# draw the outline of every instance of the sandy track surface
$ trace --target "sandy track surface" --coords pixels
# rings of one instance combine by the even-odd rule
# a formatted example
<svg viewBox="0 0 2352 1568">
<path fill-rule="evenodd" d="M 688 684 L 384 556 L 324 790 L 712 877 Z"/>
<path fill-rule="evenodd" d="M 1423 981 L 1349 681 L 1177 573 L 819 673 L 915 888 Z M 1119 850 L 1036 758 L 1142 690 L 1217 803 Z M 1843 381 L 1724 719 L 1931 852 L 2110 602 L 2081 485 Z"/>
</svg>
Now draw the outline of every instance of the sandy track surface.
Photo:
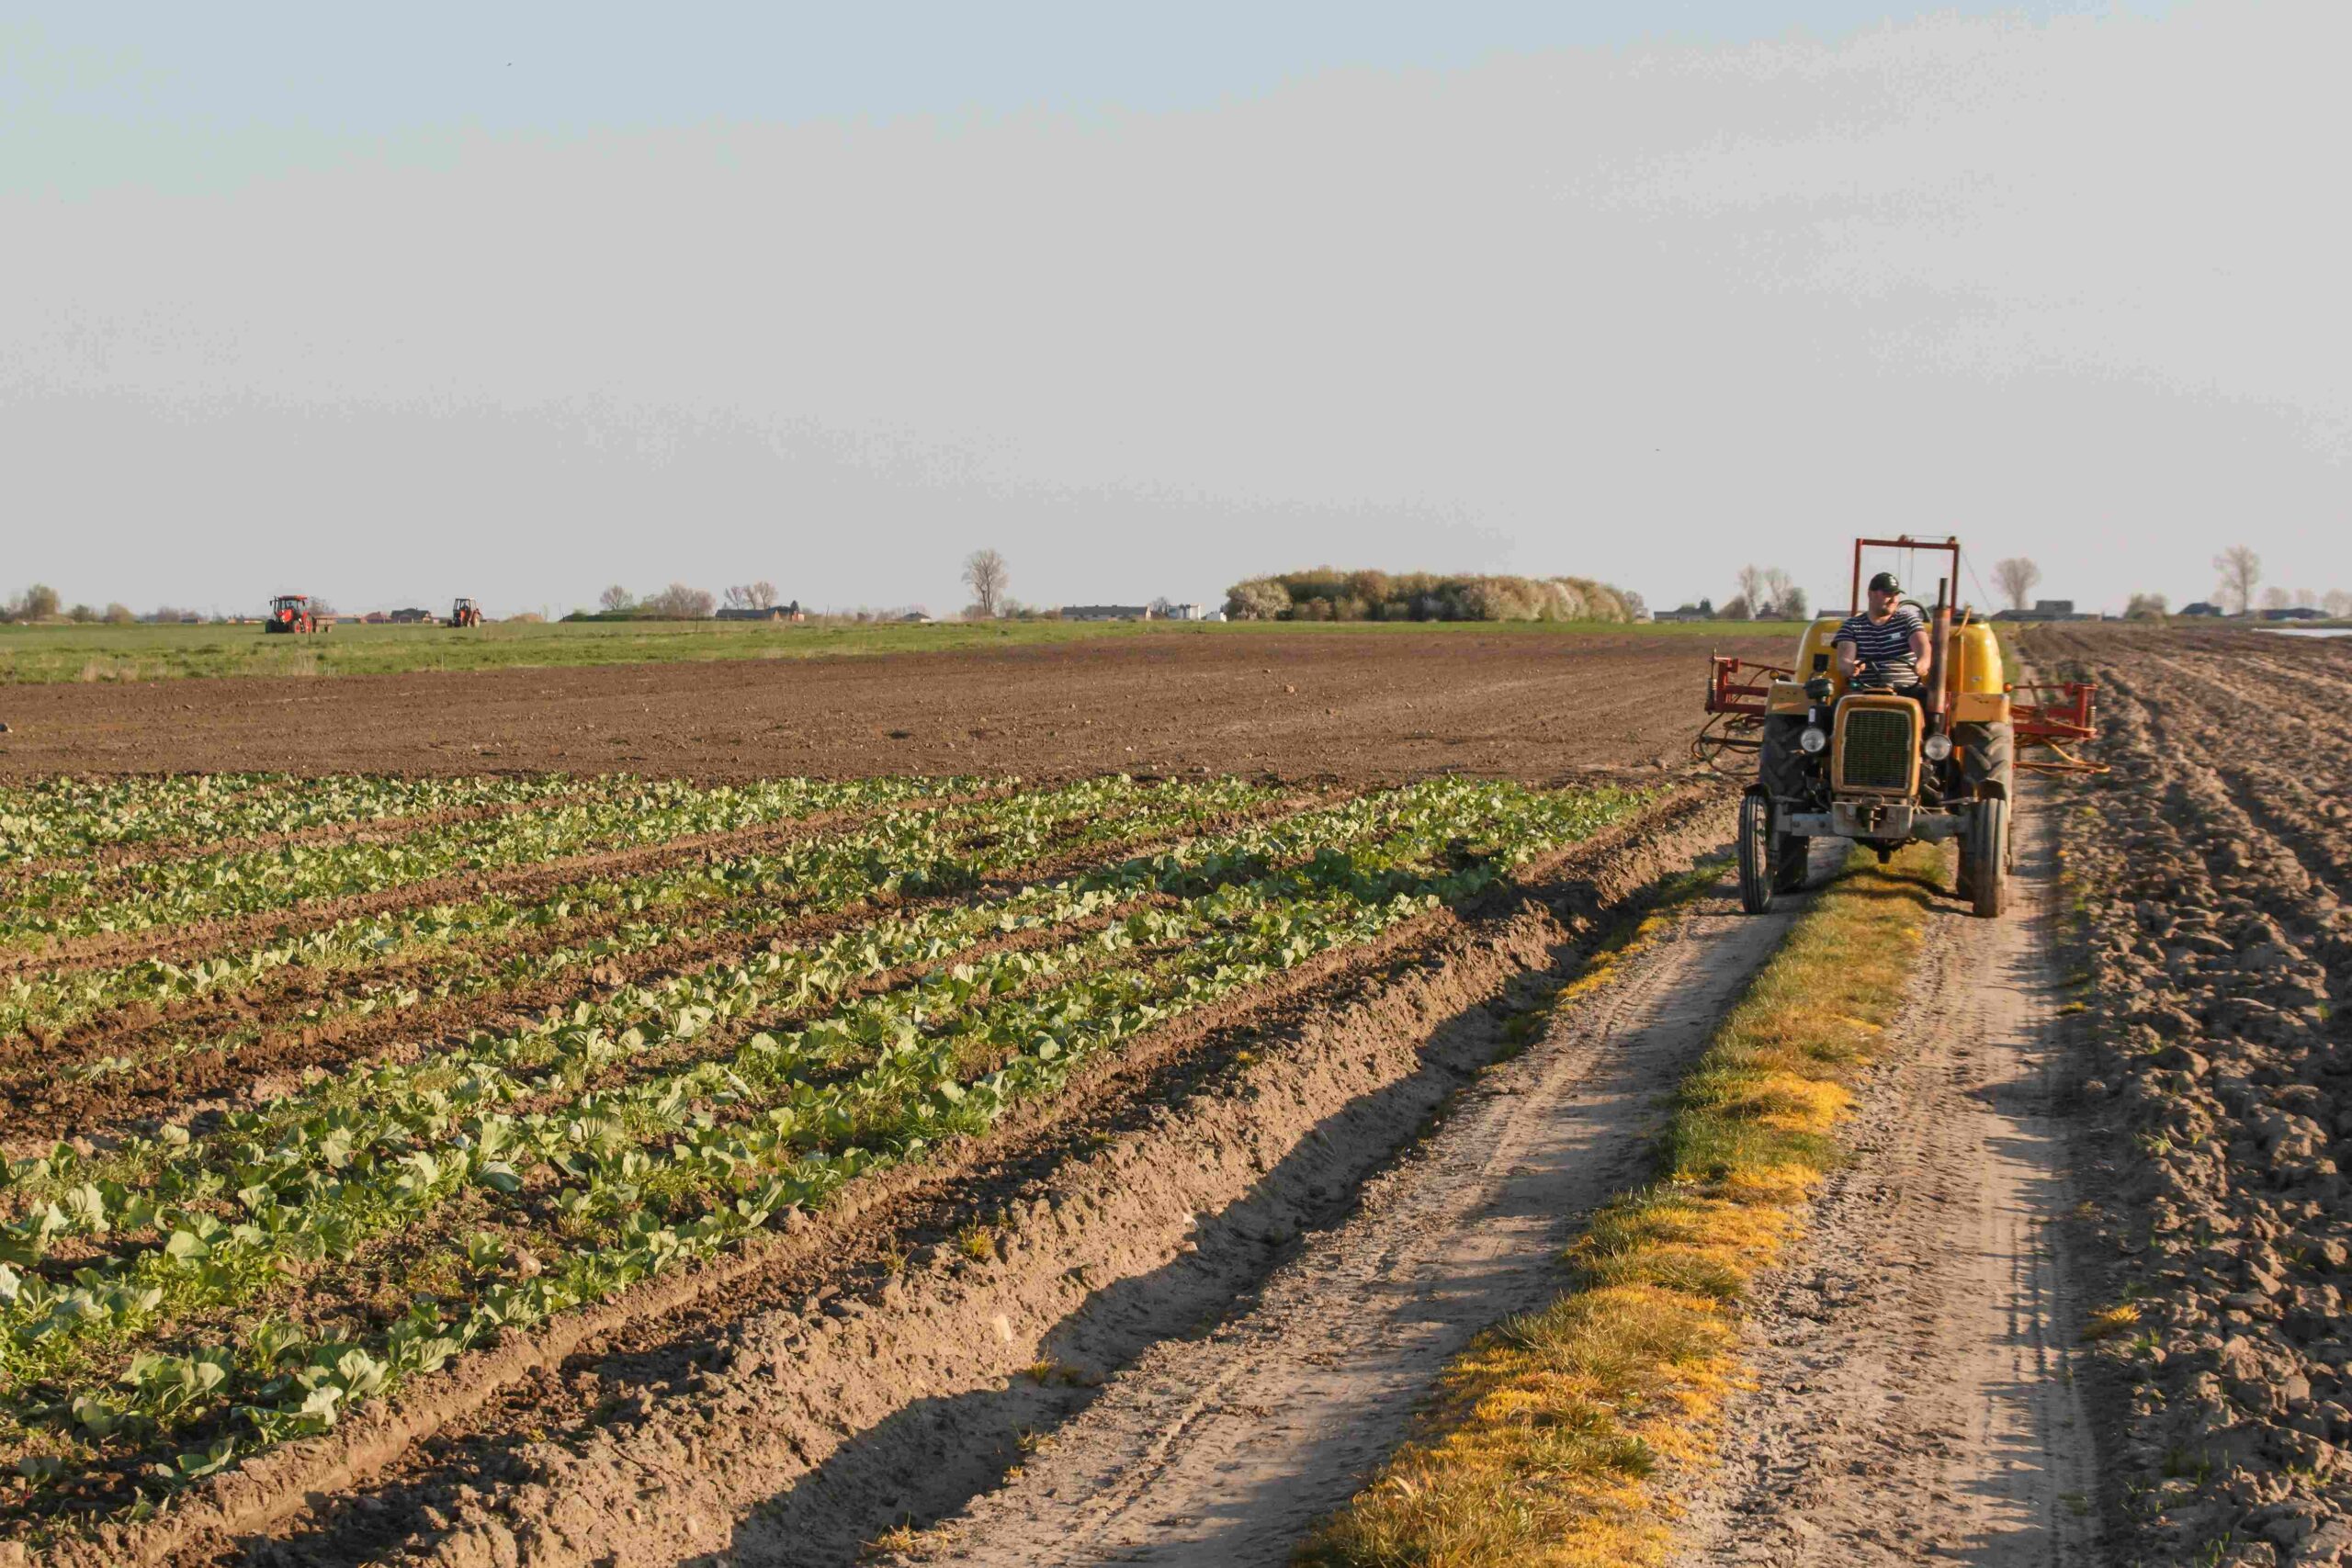
<svg viewBox="0 0 2352 1568">
<path fill-rule="evenodd" d="M 122 770 L 461 773 L 554 770 L 730 776 L 989 773 L 1051 778 L 1114 770 L 1318 773 L 1390 780 L 1450 768 L 1549 781 L 1584 769 L 1685 762 L 1710 642 L 1677 636 L 1553 633 L 1535 630 L 1171 634 L 995 652 L 306 679 L 233 679 L 0 688 L 0 773 Z M 1720 649 L 1752 658 L 1785 658 L 1786 638 L 1727 635 Z"/>
<path fill-rule="evenodd" d="M 2029 810 L 2017 908 L 2002 920 L 1977 920 L 1939 901 L 1912 1000 L 1895 1027 L 1913 1041 L 1870 1086 L 1851 1135 L 1856 1158 L 1826 1189 L 1804 1249 L 1760 1304 L 1753 1325 L 1758 1392 L 1735 1408 L 1720 1477 L 1695 1503 L 1696 1533 L 1683 1562 L 1732 1565 L 1964 1563 L 2064 1566 L 2098 1562 L 2098 1456 L 2075 1374 L 2082 1303 L 2057 1243 L 2057 1224 L 2075 1202 L 2056 1105 L 2061 1071 L 2051 953 L 2054 829 L 2046 810 Z"/>
<path fill-rule="evenodd" d="M 1159 1343 L 1026 1459 L 1016 1480 L 979 1499 L 899 1561 L 1015 1565 L 1125 1562 L 1210 1566 L 1283 1562 L 1312 1519 L 1344 1502 L 1402 1437 L 1412 1411 L 1441 1367 L 1479 1327 L 1544 1303 L 1561 1286 L 1555 1258 L 1594 1204 L 1641 1178 L 1657 1097 L 1696 1058 L 1717 1018 L 1787 928 L 1789 913 L 1746 919 L 1727 886 L 1604 987 L 1565 1010 L 1544 1039 L 1477 1081 L 1430 1140 L 1368 1188 L 1361 1209 L 1311 1241 L 1238 1314 L 1205 1335 Z M 784 1532 L 745 1540 L 743 1564 L 805 1562 Z M 917 1515 L 939 1498 L 908 1498 Z"/>
</svg>

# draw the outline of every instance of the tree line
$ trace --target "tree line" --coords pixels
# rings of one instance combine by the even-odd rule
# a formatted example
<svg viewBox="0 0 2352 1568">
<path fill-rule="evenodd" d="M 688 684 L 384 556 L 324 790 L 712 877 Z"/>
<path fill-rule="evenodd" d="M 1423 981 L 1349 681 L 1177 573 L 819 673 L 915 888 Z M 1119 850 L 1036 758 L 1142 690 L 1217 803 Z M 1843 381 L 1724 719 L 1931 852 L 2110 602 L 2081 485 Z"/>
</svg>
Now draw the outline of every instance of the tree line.
<svg viewBox="0 0 2352 1568">
<path fill-rule="evenodd" d="M 1589 579 L 1565 576 L 1543 578 L 1499 575 L 1442 575 L 1419 572 L 1392 574 L 1374 570 L 1344 570 L 1328 568 L 1244 580 L 1229 588 L 1224 610 L 1233 620 L 1344 621 L 1519 621 L 1577 620 L 1626 622 L 1640 618 L 1645 611 L 1638 595 Z"/>
<path fill-rule="evenodd" d="M 2317 612 L 2331 619 L 2352 619 L 2352 592 L 2342 589 L 2321 592 L 2311 588 L 2292 589 L 2278 585 L 2260 589 L 2264 570 L 2259 554 L 2247 546 L 2230 547 L 2211 559 L 2217 577 L 2211 602 L 2231 615 L 2243 615 L 2257 609 L 2267 612 L 2302 609 Z M 2010 609 L 2021 612 L 2030 608 L 2029 596 L 2041 580 L 2041 569 L 2030 558 L 2004 558 L 1994 567 L 1994 585 L 2007 599 Z M 2160 592 L 2134 592 L 2129 599 L 2124 617 L 2138 620 L 2166 618 L 2171 613 L 2168 596 Z"/>
</svg>

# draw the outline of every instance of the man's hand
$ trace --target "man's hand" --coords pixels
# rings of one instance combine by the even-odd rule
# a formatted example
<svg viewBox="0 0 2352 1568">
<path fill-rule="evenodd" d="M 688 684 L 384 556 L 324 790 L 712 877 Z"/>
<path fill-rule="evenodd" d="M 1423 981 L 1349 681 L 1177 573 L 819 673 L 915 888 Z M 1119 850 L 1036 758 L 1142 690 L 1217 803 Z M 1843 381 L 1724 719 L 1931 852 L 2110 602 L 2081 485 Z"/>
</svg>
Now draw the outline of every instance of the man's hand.
<svg viewBox="0 0 2352 1568">
<path fill-rule="evenodd" d="M 1929 674 L 1932 664 L 1932 644 L 1928 631 L 1923 626 L 1911 634 L 1910 644 L 1920 681 L 1924 683 Z"/>
</svg>

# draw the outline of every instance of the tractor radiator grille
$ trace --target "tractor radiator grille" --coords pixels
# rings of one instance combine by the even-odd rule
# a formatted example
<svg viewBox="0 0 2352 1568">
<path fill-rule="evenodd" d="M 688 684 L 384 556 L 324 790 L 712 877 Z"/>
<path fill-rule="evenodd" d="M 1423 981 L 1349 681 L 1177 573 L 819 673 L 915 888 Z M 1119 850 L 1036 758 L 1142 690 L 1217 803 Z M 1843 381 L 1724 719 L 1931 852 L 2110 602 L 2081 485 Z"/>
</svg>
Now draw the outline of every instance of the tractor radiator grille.
<svg viewBox="0 0 2352 1568">
<path fill-rule="evenodd" d="M 1909 785 L 1917 740 L 1912 715 L 1905 711 L 1885 708 L 1851 710 L 1843 716 L 1841 776 L 1846 786 L 1864 789 L 1904 790 Z"/>
</svg>

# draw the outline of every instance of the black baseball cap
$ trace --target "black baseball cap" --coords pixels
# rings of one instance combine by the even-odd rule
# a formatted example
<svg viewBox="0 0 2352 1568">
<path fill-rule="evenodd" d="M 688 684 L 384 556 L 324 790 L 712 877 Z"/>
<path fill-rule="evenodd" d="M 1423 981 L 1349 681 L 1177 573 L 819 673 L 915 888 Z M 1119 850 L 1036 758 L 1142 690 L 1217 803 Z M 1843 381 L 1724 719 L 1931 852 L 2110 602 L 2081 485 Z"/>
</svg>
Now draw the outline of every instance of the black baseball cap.
<svg viewBox="0 0 2352 1568">
<path fill-rule="evenodd" d="M 1887 571 L 1881 571 L 1871 578 L 1868 586 L 1871 591 L 1889 592 L 1901 592 L 1901 587 L 1894 573 Z"/>
</svg>

